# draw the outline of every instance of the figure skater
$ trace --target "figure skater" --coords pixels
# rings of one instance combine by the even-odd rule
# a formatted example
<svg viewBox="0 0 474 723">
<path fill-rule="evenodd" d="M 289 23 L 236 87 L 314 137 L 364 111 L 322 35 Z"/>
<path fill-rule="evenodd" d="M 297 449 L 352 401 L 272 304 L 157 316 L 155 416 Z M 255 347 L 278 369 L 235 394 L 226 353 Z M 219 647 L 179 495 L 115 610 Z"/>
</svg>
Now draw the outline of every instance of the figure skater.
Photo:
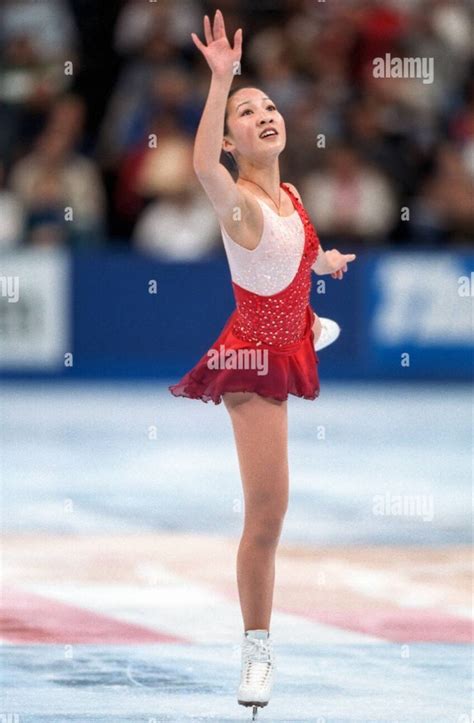
<svg viewBox="0 0 474 723">
<path fill-rule="evenodd" d="M 168 387 L 174 395 L 220 403 L 223 399 L 233 427 L 244 494 L 245 520 L 237 557 L 237 581 L 244 626 L 242 641 L 242 664 L 238 703 L 253 707 L 253 715 L 270 700 L 275 659 L 270 638 L 270 625 L 275 573 L 275 556 L 288 503 L 289 480 L 288 467 L 287 394 L 314 400 L 319 395 L 318 350 L 333 342 L 339 334 L 338 323 L 318 318 L 310 306 L 311 271 L 341 280 L 355 254 L 341 254 L 338 250 L 324 251 L 294 185 L 280 183 L 279 156 L 286 144 L 285 122 L 274 103 L 262 90 L 251 86 L 229 91 L 241 59 L 242 29 L 235 32 L 233 48 L 228 41 L 223 14 L 217 9 L 212 26 L 207 14 L 204 19 L 205 46 L 193 32 L 192 39 L 207 61 L 212 73 L 209 93 L 196 136 L 194 150 L 194 170 L 217 214 L 230 269 L 236 307 L 213 346 L 177 384 Z M 236 183 L 220 160 L 222 151 L 233 155 L 239 174 Z"/>
</svg>

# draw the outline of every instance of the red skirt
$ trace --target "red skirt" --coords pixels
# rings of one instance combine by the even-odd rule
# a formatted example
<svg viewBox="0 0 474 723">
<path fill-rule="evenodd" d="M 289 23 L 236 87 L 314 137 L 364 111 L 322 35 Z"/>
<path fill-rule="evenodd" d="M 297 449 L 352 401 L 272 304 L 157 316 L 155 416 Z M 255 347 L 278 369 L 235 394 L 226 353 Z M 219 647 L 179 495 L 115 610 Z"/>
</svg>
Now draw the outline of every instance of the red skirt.
<svg viewBox="0 0 474 723">
<path fill-rule="evenodd" d="M 173 395 L 213 402 L 218 405 L 222 400 L 222 394 L 226 392 L 252 392 L 281 401 L 287 400 L 289 394 L 311 400 L 319 396 L 318 355 L 314 348 L 314 335 L 312 329 L 314 314 L 308 305 L 306 330 L 303 339 L 292 345 L 277 348 L 263 344 L 244 341 L 233 334 L 232 327 L 237 310 L 230 316 L 218 338 L 196 365 L 177 383 L 168 387 Z"/>
</svg>

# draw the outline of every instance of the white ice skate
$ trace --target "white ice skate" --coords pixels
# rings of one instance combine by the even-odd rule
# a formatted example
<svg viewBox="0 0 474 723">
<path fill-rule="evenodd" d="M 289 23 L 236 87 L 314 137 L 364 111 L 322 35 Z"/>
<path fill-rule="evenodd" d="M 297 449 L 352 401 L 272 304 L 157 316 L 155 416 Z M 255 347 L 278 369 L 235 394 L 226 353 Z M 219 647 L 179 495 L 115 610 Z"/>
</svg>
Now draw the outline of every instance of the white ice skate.
<svg viewBox="0 0 474 723">
<path fill-rule="evenodd" d="M 258 707 L 263 707 L 268 704 L 272 688 L 275 665 L 274 654 L 267 630 L 249 630 L 243 635 L 242 650 L 242 659 L 241 680 L 238 692 L 238 703 L 248 707 L 253 706 L 252 720 L 256 720 Z"/>
<path fill-rule="evenodd" d="M 337 322 L 327 318 L 319 317 L 322 329 L 318 339 L 316 339 L 314 347 L 317 352 L 335 342 L 340 335 L 341 329 Z"/>
</svg>

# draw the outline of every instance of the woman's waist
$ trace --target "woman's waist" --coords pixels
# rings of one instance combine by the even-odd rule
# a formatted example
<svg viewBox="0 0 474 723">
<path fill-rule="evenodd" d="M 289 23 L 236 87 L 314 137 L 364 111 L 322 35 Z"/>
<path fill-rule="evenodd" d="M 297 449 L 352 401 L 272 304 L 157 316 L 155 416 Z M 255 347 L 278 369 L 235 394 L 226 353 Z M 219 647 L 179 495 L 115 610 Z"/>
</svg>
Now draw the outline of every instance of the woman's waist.
<svg viewBox="0 0 474 723">
<path fill-rule="evenodd" d="M 268 349 L 277 353 L 290 354 L 296 352 L 304 341 L 311 336 L 314 319 L 314 313 L 308 302 L 301 312 L 296 315 L 287 315 L 284 310 L 273 318 L 264 317 L 260 318 L 256 315 L 250 315 L 238 307 L 234 311 L 230 320 L 231 331 L 237 341 L 244 346 L 249 345 Z"/>
</svg>

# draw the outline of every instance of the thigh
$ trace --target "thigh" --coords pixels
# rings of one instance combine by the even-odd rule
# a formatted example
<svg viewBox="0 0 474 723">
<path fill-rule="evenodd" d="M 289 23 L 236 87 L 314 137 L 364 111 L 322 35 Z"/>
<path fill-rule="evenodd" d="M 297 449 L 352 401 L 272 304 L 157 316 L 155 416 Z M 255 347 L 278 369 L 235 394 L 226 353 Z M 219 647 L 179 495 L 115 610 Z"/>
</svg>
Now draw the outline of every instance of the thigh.
<svg viewBox="0 0 474 723">
<path fill-rule="evenodd" d="M 314 312 L 314 318 L 313 322 L 312 329 L 314 335 L 314 339 L 315 343 L 318 340 L 322 330 L 322 326 L 319 318 Z"/>
<path fill-rule="evenodd" d="M 285 512 L 288 504 L 288 431 L 287 402 L 262 397 L 257 394 L 248 392 L 244 393 L 224 393 L 223 399 L 231 418 L 235 438 L 247 512 L 262 509 L 262 514 L 279 516 Z"/>
</svg>

